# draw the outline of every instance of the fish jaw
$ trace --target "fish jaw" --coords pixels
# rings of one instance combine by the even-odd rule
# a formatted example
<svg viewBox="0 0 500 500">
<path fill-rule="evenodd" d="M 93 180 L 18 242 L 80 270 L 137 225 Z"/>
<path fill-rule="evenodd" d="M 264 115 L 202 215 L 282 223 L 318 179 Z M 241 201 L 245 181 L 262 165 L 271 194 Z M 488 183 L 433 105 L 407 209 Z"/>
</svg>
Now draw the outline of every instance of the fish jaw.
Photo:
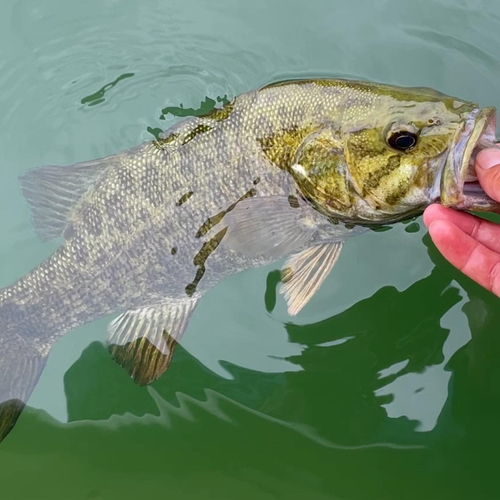
<svg viewBox="0 0 500 500">
<path fill-rule="evenodd" d="M 454 144 L 447 157 L 443 173 L 441 177 L 440 196 L 439 202 L 443 205 L 462 210 L 500 212 L 500 204 L 486 194 L 477 180 L 474 164 L 477 155 L 483 148 L 498 147 L 496 143 L 496 108 L 489 107 L 481 109 L 476 108 L 468 116 L 463 127 L 458 132 Z"/>
</svg>

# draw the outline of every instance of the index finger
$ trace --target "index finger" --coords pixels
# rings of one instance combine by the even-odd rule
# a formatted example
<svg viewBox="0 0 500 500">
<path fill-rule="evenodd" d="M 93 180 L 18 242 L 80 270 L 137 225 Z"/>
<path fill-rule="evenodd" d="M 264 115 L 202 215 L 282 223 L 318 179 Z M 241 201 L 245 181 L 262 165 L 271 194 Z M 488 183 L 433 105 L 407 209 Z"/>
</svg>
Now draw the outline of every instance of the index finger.
<svg viewBox="0 0 500 500">
<path fill-rule="evenodd" d="M 489 249 L 477 241 L 451 222 L 442 220 L 436 220 L 429 225 L 429 232 L 434 243 L 446 259 L 453 265 L 465 274 L 485 288 L 500 296 L 500 254 Z"/>
<path fill-rule="evenodd" d="M 500 252 L 500 225 L 477 217 L 467 213 L 458 211 L 438 204 L 432 204 L 424 211 L 424 223 L 428 226 L 437 220 L 445 220 L 450 222 L 494 252 Z"/>
</svg>

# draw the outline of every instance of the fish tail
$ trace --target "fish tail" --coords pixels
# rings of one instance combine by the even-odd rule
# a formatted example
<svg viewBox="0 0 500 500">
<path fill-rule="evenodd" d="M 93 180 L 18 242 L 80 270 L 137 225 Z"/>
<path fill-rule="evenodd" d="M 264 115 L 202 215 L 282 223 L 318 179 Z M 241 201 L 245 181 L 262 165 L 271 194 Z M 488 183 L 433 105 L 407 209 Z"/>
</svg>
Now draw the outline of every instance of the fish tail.
<svg viewBox="0 0 500 500">
<path fill-rule="evenodd" d="M 0 441 L 2 441 L 13 428 L 34 388 L 45 366 L 48 355 L 48 348 L 39 339 L 40 337 L 35 329 L 36 321 L 29 325 L 23 312 L 24 307 L 9 299 L 9 289 L 2 289 L 0 293 Z"/>
</svg>

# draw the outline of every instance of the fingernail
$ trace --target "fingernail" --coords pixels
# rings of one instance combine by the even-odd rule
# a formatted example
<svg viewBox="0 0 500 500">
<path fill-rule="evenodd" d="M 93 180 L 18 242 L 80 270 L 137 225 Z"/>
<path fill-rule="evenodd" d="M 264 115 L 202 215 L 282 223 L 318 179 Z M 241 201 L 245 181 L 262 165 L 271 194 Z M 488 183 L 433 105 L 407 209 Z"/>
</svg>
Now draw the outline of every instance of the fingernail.
<svg viewBox="0 0 500 500">
<path fill-rule="evenodd" d="M 481 151 L 477 156 L 476 163 L 481 169 L 486 170 L 496 166 L 500 166 L 500 150 L 491 148 L 487 149 Z"/>
</svg>

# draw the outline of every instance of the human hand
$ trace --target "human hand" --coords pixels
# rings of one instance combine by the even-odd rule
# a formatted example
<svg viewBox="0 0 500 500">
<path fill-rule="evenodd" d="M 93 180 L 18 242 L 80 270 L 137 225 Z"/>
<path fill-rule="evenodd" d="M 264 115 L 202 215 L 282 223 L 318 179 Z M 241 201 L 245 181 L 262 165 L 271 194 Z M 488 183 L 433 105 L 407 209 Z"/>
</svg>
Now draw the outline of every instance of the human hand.
<svg viewBox="0 0 500 500">
<path fill-rule="evenodd" d="M 450 263 L 482 286 L 500 297 L 500 225 L 478 218 L 466 213 L 456 211 L 434 203 L 424 211 L 424 222 L 435 245 Z M 500 201 L 500 149 L 484 149 L 477 155 L 475 167 L 479 182 L 486 193 L 494 200 Z"/>
</svg>

